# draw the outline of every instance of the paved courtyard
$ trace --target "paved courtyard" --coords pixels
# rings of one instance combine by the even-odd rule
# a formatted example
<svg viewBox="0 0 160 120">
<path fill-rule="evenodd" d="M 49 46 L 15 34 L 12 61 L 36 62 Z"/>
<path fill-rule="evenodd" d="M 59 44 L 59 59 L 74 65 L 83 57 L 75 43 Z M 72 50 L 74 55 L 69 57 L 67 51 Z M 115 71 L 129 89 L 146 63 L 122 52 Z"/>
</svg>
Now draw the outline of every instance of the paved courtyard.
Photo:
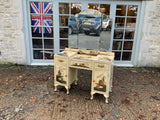
<svg viewBox="0 0 160 120">
<path fill-rule="evenodd" d="M 22 66 L 0 65 L 0 120 L 160 120 L 160 68 L 122 68 L 116 67 L 114 68 L 113 87 L 113 91 L 114 92 L 110 93 L 109 104 L 106 104 L 103 95 L 95 94 L 93 100 L 90 100 L 91 78 L 91 71 L 82 70 L 78 70 L 78 76 L 79 80 L 77 86 L 73 84 L 70 90 L 70 94 L 68 96 L 64 87 L 58 87 L 58 91 L 54 93 L 53 83 L 54 69 L 52 66 L 40 67 L 26 66 Z"/>
</svg>

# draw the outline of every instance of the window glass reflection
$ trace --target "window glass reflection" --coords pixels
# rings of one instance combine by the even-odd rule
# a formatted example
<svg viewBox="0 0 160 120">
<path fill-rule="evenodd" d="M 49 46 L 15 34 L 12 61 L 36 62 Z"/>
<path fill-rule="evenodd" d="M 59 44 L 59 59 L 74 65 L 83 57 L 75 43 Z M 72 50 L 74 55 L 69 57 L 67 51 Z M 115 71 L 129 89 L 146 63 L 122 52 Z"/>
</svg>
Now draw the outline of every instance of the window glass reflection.
<svg viewBox="0 0 160 120">
<path fill-rule="evenodd" d="M 44 59 L 54 59 L 54 52 L 51 50 L 46 50 L 42 51 L 44 52 Z"/>
<path fill-rule="evenodd" d="M 59 14 L 69 14 L 69 3 L 59 3 Z"/>
<path fill-rule="evenodd" d="M 126 50 L 132 50 L 133 42 L 134 41 L 126 41 L 125 40 L 123 49 Z"/>
<path fill-rule="evenodd" d="M 129 5 L 128 8 L 127 16 L 137 16 L 137 14 L 138 6 L 136 5 Z"/>
<path fill-rule="evenodd" d="M 68 28 L 60 28 L 60 38 L 68 38 Z"/>
<path fill-rule="evenodd" d="M 125 18 L 120 17 L 116 17 L 115 24 L 115 28 L 124 28 L 125 20 Z"/>
<path fill-rule="evenodd" d="M 61 39 L 60 42 L 60 49 L 63 49 L 68 48 L 68 40 Z"/>
<path fill-rule="evenodd" d="M 33 44 L 33 48 L 42 48 L 42 39 L 32 39 Z"/>
<path fill-rule="evenodd" d="M 127 20 L 126 27 L 129 28 L 135 28 L 136 24 L 136 18 L 127 18 Z"/>
<path fill-rule="evenodd" d="M 42 54 L 41 50 L 34 50 L 33 53 L 33 58 L 36 59 L 43 59 L 43 52 Z"/>
<path fill-rule="evenodd" d="M 88 9 L 93 9 L 98 10 L 99 9 L 99 5 L 97 4 L 88 4 Z"/>
<path fill-rule="evenodd" d="M 68 20 L 69 16 L 60 16 L 59 18 L 59 22 L 60 26 L 68 26 Z"/>
<path fill-rule="evenodd" d="M 113 44 L 113 50 L 121 50 L 122 48 L 122 41 L 114 41 Z"/>
<path fill-rule="evenodd" d="M 115 29 L 114 32 L 114 39 L 123 39 L 124 30 L 122 29 Z"/>
<path fill-rule="evenodd" d="M 125 39 L 134 39 L 134 30 L 132 29 L 126 29 L 125 32 Z"/>
<path fill-rule="evenodd" d="M 75 14 L 74 15 L 77 13 L 81 12 L 81 4 L 77 3 L 71 3 L 71 14 Z"/>
<path fill-rule="evenodd" d="M 116 12 L 116 16 L 126 16 L 126 5 L 117 5 Z"/>
<path fill-rule="evenodd" d="M 122 59 L 123 60 L 125 60 L 130 61 L 131 59 L 131 57 L 132 53 L 130 52 L 123 52 Z"/>
<path fill-rule="evenodd" d="M 121 56 L 121 52 L 115 52 L 115 58 L 113 59 L 117 60 L 120 60 Z"/>
<path fill-rule="evenodd" d="M 31 28 L 32 30 L 32 37 L 42 37 L 42 27 L 33 27 Z"/>
<path fill-rule="evenodd" d="M 49 49 L 53 49 L 54 47 L 53 43 L 53 39 L 44 39 L 44 48 Z"/>
<path fill-rule="evenodd" d="M 110 15 L 110 5 L 105 4 L 101 4 L 100 7 L 100 12 L 106 15 Z"/>
<path fill-rule="evenodd" d="M 44 37 L 53 37 L 53 32 L 54 34 L 53 27 L 44 27 L 43 30 L 44 32 L 43 33 Z"/>
</svg>

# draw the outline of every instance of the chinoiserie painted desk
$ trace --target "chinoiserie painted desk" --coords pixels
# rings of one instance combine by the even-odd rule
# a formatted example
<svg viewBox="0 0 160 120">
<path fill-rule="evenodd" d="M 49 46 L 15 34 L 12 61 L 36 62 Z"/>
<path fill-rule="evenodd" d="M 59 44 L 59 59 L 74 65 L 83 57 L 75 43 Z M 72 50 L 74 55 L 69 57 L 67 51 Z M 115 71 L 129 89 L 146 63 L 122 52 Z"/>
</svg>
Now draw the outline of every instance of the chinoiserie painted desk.
<svg viewBox="0 0 160 120">
<path fill-rule="evenodd" d="M 57 90 L 57 86 L 59 85 L 64 86 L 67 90 L 67 94 L 69 94 L 69 90 L 72 83 L 75 82 L 76 85 L 78 80 L 77 75 L 77 69 L 81 69 L 92 70 L 91 95 L 91 99 L 93 99 L 93 95 L 96 93 L 103 94 L 106 99 L 106 103 L 108 103 L 109 93 L 111 90 L 112 89 L 113 67 L 114 53 L 108 52 L 103 52 L 99 51 L 89 50 L 76 49 L 66 48 L 65 51 L 61 52 L 58 54 L 54 55 L 54 81 L 55 91 Z"/>
</svg>

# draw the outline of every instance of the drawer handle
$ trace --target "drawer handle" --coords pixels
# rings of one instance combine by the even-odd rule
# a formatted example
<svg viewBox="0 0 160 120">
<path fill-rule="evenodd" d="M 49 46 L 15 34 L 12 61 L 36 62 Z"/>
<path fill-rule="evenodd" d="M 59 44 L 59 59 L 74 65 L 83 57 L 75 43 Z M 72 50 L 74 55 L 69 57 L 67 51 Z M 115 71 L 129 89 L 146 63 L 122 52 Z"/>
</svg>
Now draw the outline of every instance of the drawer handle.
<svg viewBox="0 0 160 120">
<path fill-rule="evenodd" d="M 98 65 L 98 67 L 103 68 L 104 68 L 104 65 Z"/>
<path fill-rule="evenodd" d="M 64 60 L 59 60 L 59 62 L 64 62 Z"/>
</svg>

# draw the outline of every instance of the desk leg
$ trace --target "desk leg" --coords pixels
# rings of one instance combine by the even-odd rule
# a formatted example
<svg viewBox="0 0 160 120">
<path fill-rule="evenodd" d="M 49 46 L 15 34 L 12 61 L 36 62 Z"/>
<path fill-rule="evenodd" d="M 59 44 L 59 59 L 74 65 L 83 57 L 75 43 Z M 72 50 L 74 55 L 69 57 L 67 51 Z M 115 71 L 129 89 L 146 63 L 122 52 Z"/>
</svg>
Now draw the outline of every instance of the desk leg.
<svg viewBox="0 0 160 120">
<path fill-rule="evenodd" d="M 55 87 L 54 91 L 57 91 L 57 86 L 55 85 L 53 86 Z"/>
<path fill-rule="evenodd" d="M 109 96 L 105 95 L 104 96 L 106 99 L 106 101 L 104 102 L 108 103 L 108 100 Z"/>
<path fill-rule="evenodd" d="M 93 100 L 93 94 L 91 94 L 91 98 L 89 99 Z"/>
<path fill-rule="evenodd" d="M 77 85 L 78 79 L 78 71 L 79 70 L 75 69 L 75 85 Z"/>
<path fill-rule="evenodd" d="M 66 90 L 67 90 L 67 94 L 69 94 L 69 87 L 65 86 Z"/>
</svg>

